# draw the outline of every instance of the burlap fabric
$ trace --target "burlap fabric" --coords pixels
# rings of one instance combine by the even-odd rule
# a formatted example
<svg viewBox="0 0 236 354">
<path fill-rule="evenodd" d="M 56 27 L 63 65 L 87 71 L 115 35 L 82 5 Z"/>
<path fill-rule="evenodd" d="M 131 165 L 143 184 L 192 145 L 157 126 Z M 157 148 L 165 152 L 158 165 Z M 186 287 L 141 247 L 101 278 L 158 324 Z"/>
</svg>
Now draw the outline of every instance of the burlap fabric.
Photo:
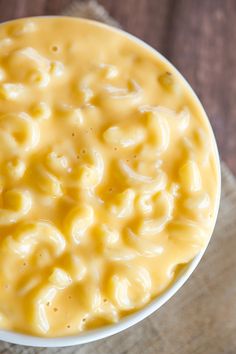
<svg viewBox="0 0 236 354">
<path fill-rule="evenodd" d="M 151 316 L 135 326 L 115 336 L 90 344 L 66 348 L 59 348 L 55 349 L 24 347 L 3 342 L 0 343 L 0 354 L 31 354 L 35 353 L 50 354 L 137 354 L 236 354 L 236 179 L 222 162 L 222 193 L 220 213 L 213 237 L 207 250 L 200 264 L 189 280 L 169 302 Z M 92 1 L 81 2 L 77 1 L 63 13 L 69 15 L 83 17 L 105 22 L 114 26 L 120 25 L 110 17 L 103 7 Z"/>
</svg>

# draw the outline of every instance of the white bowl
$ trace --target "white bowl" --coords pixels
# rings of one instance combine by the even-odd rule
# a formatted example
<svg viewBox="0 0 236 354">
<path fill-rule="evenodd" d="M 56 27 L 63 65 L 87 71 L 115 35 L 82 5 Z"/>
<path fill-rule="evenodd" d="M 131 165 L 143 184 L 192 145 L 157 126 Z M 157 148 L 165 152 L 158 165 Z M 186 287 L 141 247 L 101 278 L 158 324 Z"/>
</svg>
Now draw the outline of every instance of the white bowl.
<svg viewBox="0 0 236 354">
<path fill-rule="evenodd" d="M 164 304 L 179 290 L 188 279 L 197 266 L 206 250 L 207 245 L 193 260 L 184 267 L 175 280 L 162 294 L 158 296 L 142 309 L 132 314 L 121 319 L 118 323 L 87 331 L 81 334 L 63 337 L 58 337 L 48 338 L 22 334 L 11 331 L 0 330 L 0 340 L 6 341 L 12 343 L 28 346 L 41 347 L 63 347 L 89 343 L 118 333 L 138 323 L 160 308 Z M 189 90 L 205 117 L 211 131 L 212 129 L 206 113 L 197 96 L 187 81 L 173 65 L 161 54 L 143 41 L 124 31 L 98 22 L 84 19 L 79 19 L 101 26 L 106 27 L 108 31 L 119 32 L 121 35 L 134 41 L 141 46 L 152 53 L 161 60 L 168 65 L 175 74 Z M 220 164 L 219 155 L 215 139 L 214 140 L 214 147 L 217 160 L 217 166 L 219 179 L 219 183 L 216 200 L 214 225 L 215 225 L 219 208 L 220 200 L 221 183 L 220 178 Z M 46 17 L 64 17 L 62 16 L 43 16 Z"/>
</svg>

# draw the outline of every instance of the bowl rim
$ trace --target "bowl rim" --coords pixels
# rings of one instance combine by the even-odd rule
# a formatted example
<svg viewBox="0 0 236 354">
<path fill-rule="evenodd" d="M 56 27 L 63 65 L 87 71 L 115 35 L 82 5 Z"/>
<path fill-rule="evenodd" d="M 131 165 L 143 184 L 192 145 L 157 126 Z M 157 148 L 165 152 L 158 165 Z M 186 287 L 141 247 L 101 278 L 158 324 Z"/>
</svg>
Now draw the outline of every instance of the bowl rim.
<svg viewBox="0 0 236 354">
<path fill-rule="evenodd" d="M 206 246 L 184 267 L 176 278 L 163 292 L 142 308 L 131 314 L 124 317 L 117 323 L 80 333 L 76 335 L 57 337 L 44 337 L 36 336 L 5 330 L 0 330 L 0 340 L 15 344 L 36 347 L 64 347 L 89 343 L 112 336 L 140 322 L 156 311 L 172 297 L 184 285 L 199 263 L 204 254 L 209 243 L 215 227 L 220 205 L 221 189 L 221 173 L 219 153 L 214 133 L 208 117 L 199 98 L 189 83 L 176 67 L 163 55 L 157 50 L 142 40 L 122 29 L 113 27 L 104 23 L 93 20 L 77 17 L 58 15 L 50 16 L 32 16 L 15 19 L 2 22 L 0 26 L 10 23 L 18 22 L 22 20 L 49 19 L 66 19 L 85 22 L 97 26 L 106 28 L 108 31 L 117 33 L 133 41 L 151 53 L 168 66 L 182 82 L 189 91 L 191 95 L 200 109 L 201 113 L 204 117 L 212 136 L 213 147 L 215 151 L 218 185 L 214 214 L 214 220 L 210 237 Z"/>
</svg>

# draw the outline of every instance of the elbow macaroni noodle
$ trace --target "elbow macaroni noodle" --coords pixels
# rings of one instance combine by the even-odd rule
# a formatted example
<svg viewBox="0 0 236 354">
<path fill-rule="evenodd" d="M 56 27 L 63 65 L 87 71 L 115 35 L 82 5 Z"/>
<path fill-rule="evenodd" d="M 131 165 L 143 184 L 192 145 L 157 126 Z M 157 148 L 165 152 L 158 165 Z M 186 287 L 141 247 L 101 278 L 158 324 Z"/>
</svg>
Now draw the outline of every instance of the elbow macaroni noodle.
<svg viewBox="0 0 236 354">
<path fill-rule="evenodd" d="M 7 177 L 13 180 L 17 180 L 21 179 L 24 175 L 26 168 L 24 161 L 18 158 L 14 158 L 6 162 L 5 169 Z"/>
<path fill-rule="evenodd" d="M 145 130 L 137 127 L 136 128 L 132 128 L 127 131 L 127 129 L 121 129 L 120 127 L 116 126 L 112 126 L 105 131 L 103 135 L 105 141 L 109 144 L 117 146 L 126 148 L 127 147 L 135 146 L 139 144 L 144 140 L 145 134 Z"/>
<path fill-rule="evenodd" d="M 164 228 L 168 222 L 172 218 L 172 214 L 174 207 L 174 205 L 173 196 L 171 195 L 167 192 L 161 192 L 160 194 L 156 196 L 156 201 L 154 201 L 154 205 L 153 209 L 156 210 L 158 215 L 154 215 L 153 219 L 144 220 L 142 221 L 140 226 L 139 227 L 138 233 L 142 236 L 146 236 L 153 235 L 160 233 Z"/>
<path fill-rule="evenodd" d="M 100 153 L 96 150 L 92 149 L 91 151 L 87 153 L 83 150 L 82 153 L 84 152 L 87 158 L 87 161 L 85 161 L 81 164 L 79 164 L 74 177 L 76 183 L 80 188 L 85 189 L 94 189 L 101 181 L 103 177 L 104 169 L 104 162 L 102 157 Z"/>
<path fill-rule="evenodd" d="M 22 112 L 18 114 L 7 114 L 0 117 L 0 143 L 4 153 L 13 155 L 17 150 L 21 150 L 27 152 L 33 150 L 37 145 L 39 141 L 40 137 L 40 132 L 36 122 L 34 122 L 28 114 Z"/>
<path fill-rule="evenodd" d="M 135 195 L 135 192 L 131 189 L 126 189 L 121 193 L 117 194 L 114 201 L 112 201 L 110 206 L 109 208 L 110 212 L 116 216 L 118 218 L 124 218 L 130 216 L 133 212 L 133 207 Z"/>
<path fill-rule="evenodd" d="M 24 91 L 24 87 L 22 84 L 10 83 L 4 83 L 0 84 L 0 97 L 7 100 L 16 100 L 21 96 Z"/>
<path fill-rule="evenodd" d="M 31 256 L 33 252 L 35 247 L 41 243 L 45 243 L 50 245 L 51 251 L 55 256 L 59 255 L 64 251 L 65 247 L 65 240 L 63 236 L 54 226 L 47 222 L 41 222 L 33 222 L 20 225 L 13 236 L 9 236 L 6 240 L 9 249 L 10 249 L 19 256 L 23 258 Z"/>
<path fill-rule="evenodd" d="M 162 292 L 177 277 L 179 267 L 191 261 L 207 243 L 214 224 L 219 190 L 219 179 L 214 139 L 203 112 L 187 87 L 169 65 L 138 44 L 119 33 L 87 21 L 67 18 L 38 18 L 13 21 L 0 26 L 0 232 L 0 328 L 44 336 L 68 335 L 116 322 L 123 317 L 141 308 Z"/>
<path fill-rule="evenodd" d="M 76 207 L 69 212 L 66 217 L 64 223 L 65 232 L 69 237 L 71 239 L 76 243 L 80 243 L 81 238 L 85 236 L 84 235 L 88 228 L 93 224 L 94 220 L 94 214 L 93 210 L 90 206 L 86 205 L 85 206 L 81 207 L 83 206 Z"/>
<path fill-rule="evenodd" d="M 13 223 L 15 223 L 22 219 L 25 215 L 27 215 L 30 210 L 32 206 L 32 199 L 30 194 L 27 190 L 13 189 L 5 192 L 3 196 L 3 200 L 4 200 L 3 206 L 0 210 L 0 225 L 9 225 Z"/>
<path fill-rule="evenodd" d="M 37 175 L 36 184 L 39 189 L 40 190 L 46 194 L 53 197 L 60 197 L 63 193 L 62 189 L 62 185 L 60 181 L 57 176 L 56 176 L 52 173 L 42 164 L 39 164 L 35 167 L 34 174 Z"/>
</svg>

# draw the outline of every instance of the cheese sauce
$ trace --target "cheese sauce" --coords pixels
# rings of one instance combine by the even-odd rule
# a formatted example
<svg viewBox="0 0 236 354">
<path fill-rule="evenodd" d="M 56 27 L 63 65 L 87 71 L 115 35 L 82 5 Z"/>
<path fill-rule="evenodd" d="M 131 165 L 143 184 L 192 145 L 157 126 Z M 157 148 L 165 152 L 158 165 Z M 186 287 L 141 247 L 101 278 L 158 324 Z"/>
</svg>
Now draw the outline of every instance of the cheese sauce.
<svg viewBox="0 0 236 354">
<path fill-rule="evenodd" d="M 181 266 L 188 263 L 206 246 L 214 226 L 219 195 L 218 159 L 213 135 L 205 114 L 190 89 L 176 71 L 152 51 L 120 32 L 90 21 L 68 18 L 31 18 L 9 22 L 0 26 L 0 328 L 44 336 L 60 336 L 69 335 L 119 321 L 122 317 L 143 307 L 167 288 L 175 279 Z"/>
</svg>

